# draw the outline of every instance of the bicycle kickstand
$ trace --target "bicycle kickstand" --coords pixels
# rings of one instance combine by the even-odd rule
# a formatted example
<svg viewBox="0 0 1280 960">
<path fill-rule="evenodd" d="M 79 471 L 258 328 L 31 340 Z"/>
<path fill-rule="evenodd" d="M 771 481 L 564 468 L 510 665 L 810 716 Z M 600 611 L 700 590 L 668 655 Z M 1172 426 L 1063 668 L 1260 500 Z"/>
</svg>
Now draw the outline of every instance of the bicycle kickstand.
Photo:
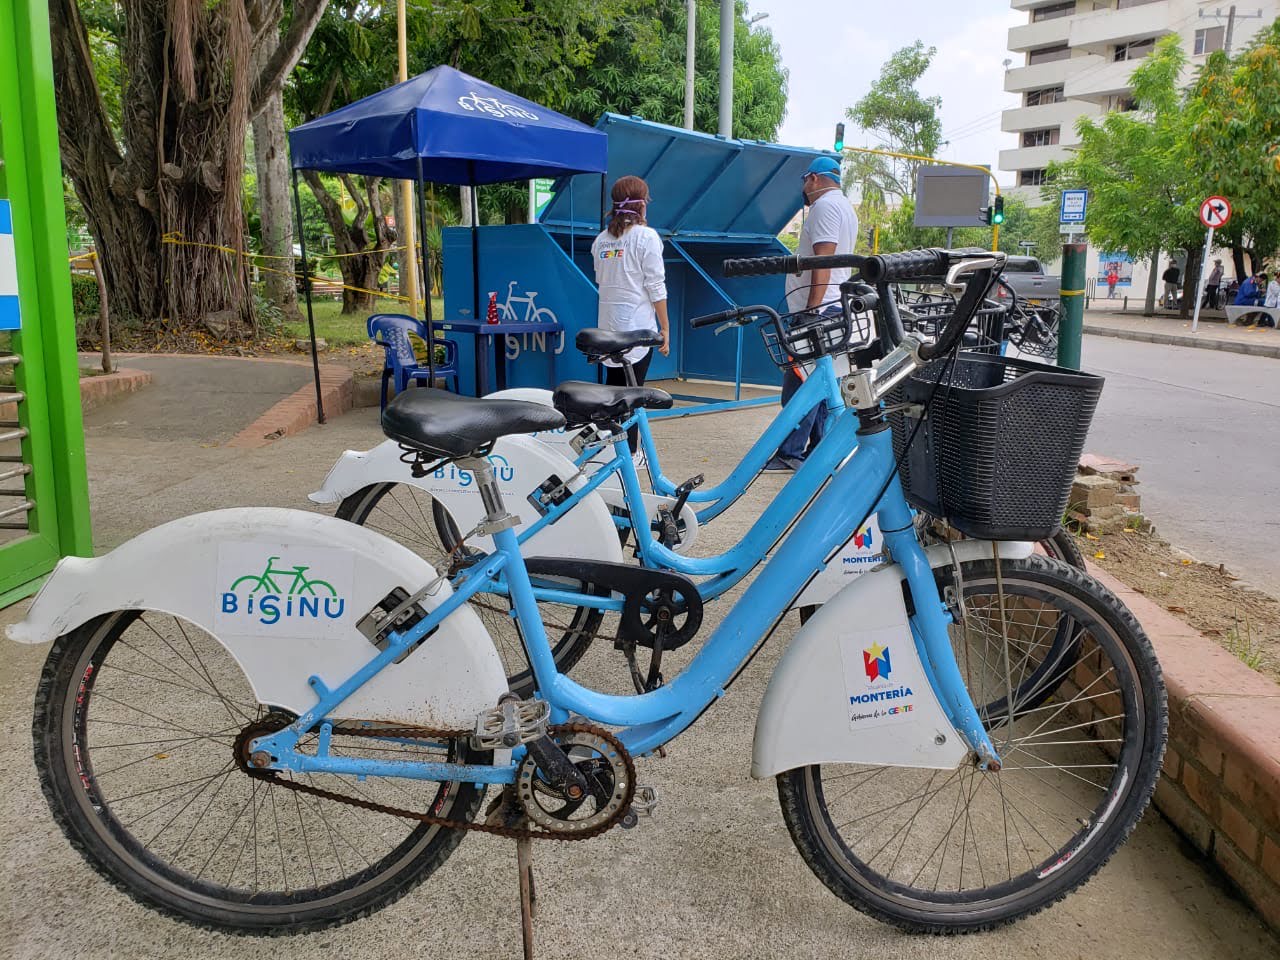
<svg viewBox="0 0 1280 960">
<path fill-rule="evenodd" d="M 534 944 L 533 921 L 536 915 L 536 895 L 532 870 L 532 839 L 522 838 L 516 840 L 517 862 L 519 878 L 520 903 L 524 960 L 534 960 Z"/>
</svg>

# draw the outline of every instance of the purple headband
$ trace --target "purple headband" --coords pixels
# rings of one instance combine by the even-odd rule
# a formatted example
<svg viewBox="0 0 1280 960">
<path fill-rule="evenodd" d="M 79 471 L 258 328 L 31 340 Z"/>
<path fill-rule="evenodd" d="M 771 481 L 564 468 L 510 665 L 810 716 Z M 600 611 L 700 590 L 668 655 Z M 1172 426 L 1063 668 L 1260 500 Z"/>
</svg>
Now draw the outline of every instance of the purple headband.
<svg viewBox="0 0 1280 960">
<path fill-rule="evenodd" d="M 642 204 L 647 203 L 647 200 L 642 198 L 629 198 L 624 200 L 615 202 L 614 205 L 615 212 L 628 212 L 623 209 L 635 204 Z"/>
</svg>

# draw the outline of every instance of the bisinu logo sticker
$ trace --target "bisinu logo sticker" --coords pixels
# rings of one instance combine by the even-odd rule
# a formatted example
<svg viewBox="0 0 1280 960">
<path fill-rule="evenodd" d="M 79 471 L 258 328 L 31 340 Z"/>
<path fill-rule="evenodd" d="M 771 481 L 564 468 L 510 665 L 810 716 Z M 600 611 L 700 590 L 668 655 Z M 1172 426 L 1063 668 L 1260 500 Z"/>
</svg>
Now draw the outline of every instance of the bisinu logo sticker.
<svg viewBox="0 0 1280 960">
<path fill-rule="evenodd" d="M 215 623 L 218 628 L 241 634 L 288 636 L 318 636 L 338 633 L 351 610 L 353 563 L 349 552 L 329 548 L 276 546 L 250 543 L 228 543 L 220 545 L 215 602 Z"/>
</svg>

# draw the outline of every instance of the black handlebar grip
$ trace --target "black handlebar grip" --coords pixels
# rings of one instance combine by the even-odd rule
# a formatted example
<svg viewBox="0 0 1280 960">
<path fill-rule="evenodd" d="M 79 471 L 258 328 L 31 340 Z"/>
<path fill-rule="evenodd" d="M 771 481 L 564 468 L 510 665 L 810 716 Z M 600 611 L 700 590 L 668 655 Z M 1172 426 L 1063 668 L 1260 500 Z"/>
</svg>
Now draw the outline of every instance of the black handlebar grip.
<svg viewBox="0 0 1280 960">
<path fill-rule="evenodd" d="M 945 276 L 951 264 L 951 257 L 948 251 L 937 249 L 922 249 L 897 253 L 872 256 L 866 260 L 862 267 L 862 277 L 870 282 L 899 282 Z"/>
<path fill-rule="evenodd" d="M 752 276 L 774 274 L 799 273 L 798 258 L 793 255 L 783 257 L 766 257 L 739 259 L 726 259 L 722 265 L 722 272 L 725 277 Z"/>
<path fill-rule="evenodd" d="M 727 321 L 737 320 L 742 314 L 742 309 L 736 307 L 713 314 L 695 318 L 689 321 L 690 328 L 698 328 L 718 324 Z"/>
</svg>

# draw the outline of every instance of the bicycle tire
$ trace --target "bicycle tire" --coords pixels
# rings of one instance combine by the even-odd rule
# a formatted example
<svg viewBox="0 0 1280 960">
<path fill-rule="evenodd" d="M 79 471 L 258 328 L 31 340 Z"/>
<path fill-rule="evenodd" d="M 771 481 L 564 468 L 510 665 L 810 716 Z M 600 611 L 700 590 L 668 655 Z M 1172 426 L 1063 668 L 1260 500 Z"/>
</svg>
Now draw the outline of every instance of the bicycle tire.
<svg viewBox="0 0 1280 960">
<path fill-rule="evenodd" d="M 1070 894 L 1102 868 L 1129 835 L 1148 804 L 1158 779 L 1167 733 L 1167 702 L 1161 671 L 1149 641 L 1132 614 L 1106 589 L 1082 572 L 1056 561 L 1034 557 L 1001 563 L 1004 597 L 1047 603 L 1088 631 L 1081 640 L 1092 644 L 1071 672 L 1072 698 L 1031 710 L 1015 706 L 1009 727 L 1039 722 L 1023 740 L 1006 739 L 1001 772 L 984 773 L 965 760 L 933 791 L 934 780 L 945 772 L 893 766 L 853 771 L 863 778 L 828 802 L 824 786 L 836 783 L 826 772 L 845 769 L 849 765 L 812 765 L 779 774 L 777 781 L 783 815 L 801 857 L 833 893 L 862 912 L 907 931 L 940 934 L 990 929 L 1040 911 Z M 1035 793 L 1039 809 L 1072 832 L 1060 843 L 1048 840 L 1022 808 L 1025 830 L 1008 811 L 1016 773 L 1018 789 L 1039 790 L 1034 781 L 1042 770 L 1065 774 L 1063 793 Z M 874 776 L 876 797 L 867 813 L 868 797 L 853 797 L 848 808 L 879 819 L 871 825 L 886 841 L 871 855 L 855 853 L 841 831 L 855 821 L 836 822 L 835 805 L 868 788 Z M 930 847 L 932 836 L 907 846 L 920 816 L 957 775 L 955 807 L 947 797 L 941 807 L 951 819 L 937 845 Z M 1058 747 L 1040 729 L 1069 708 L 1079 712 L 1062 718 L 1066 722 L 1083 715 L 1081 738 L 1055 742 L 1073 749 L 1064 763 L 1053 764 L 1031 752 Z M 1004 809 L 1006 879 L 988 884 L 979 851 L 979 829 L 997 830 Z M 995 563 L 985 560 L 964 564 L 965 593 L 971 608 L 980 591 L 995 591 Z M 896 832 L 883 801 L 896 776 L 907 782 L 907 803 L 916 809 Z M 959 871 L 955 889 L 938 890 L 960 820 L 960 802 L 970 786 L 964 809 L 964 832 L 949 868 Z M 970 829 L 981 887 L 965 887 L 965 851 Z M 1009 823 L 1014 823 L 1029 867 L 1014 873 Z M 1091 810 L 1072 795 L 1086 790 L 1076 780 L 1104 793 Z M 941 848 L 933 889 L 915 885 L 923 875 Z M 1077 772 L 1111 766 L 1101 785 Z M 1113 691 L 1089 693 L 1113 672 L 1119 678 Z M 988 809 L 970 810 L 985 783 L 997 784 L 982 798 Z M 888 866 L 872 867 L 893 843 L 897 847 Z M 1045 843 L 1033 854 L 1026 838 L 1033 830 Z M 1115 760 L 1114 764 L 1075 764 L 1076 757 Z M 1069 817 L 1083 807 L 1090 815 L 1079 823 Z M 1090 728 L 1102 732 L 1102 741 L 1084 737 Z M 1094 713 L 1124 708 L 1117 717 Z M 1031 758 L 1047 764 L 1023 767 Z M 922 850 L 926 859 L 914 875 Z M 1055 833 L 1042 817 L 1041 828 Z M 1113 666 L 1104 669 L 1104 655 Z M 1000 867 L 1000 849 L 993 846 Z"/>
<path fill-rule="evenodd" d="M 264 936 L 311 932 L 355 920 L 393 903 L 437 869 L 460 843 L 464 832 L 393 818 L 334 801 L 309 797 L 250 778 L 236 765 L 230 748 L 237 730 L 266 714 L 231 654 L 202 629 L 165 613 L 131 610 L 103 614 L 55 640 L 40 677 L 33 723 L 35 765 L 54 818 L 73 846 L 100 875 L 138 902 L 189 924 L 229 933 Z M 480 808 L 485 788 L 469 783 L 421 784 L 307 774 L 316 785 L 405 805 L 405 791 L 423 791 L 415 805 L 456 819 L 471 820 Z M 460 742 L 430 756 L 485 761 Z M 245 817 L 252 804 L 252 829 Z"/>
<path fill-rule="evenodd" d="M 345 498 L 335 514 L 338 518 L 372 528 L 422 555 L 439 571 L 445 558 L 461 539 L 460 533 L 446 507 L 425 491 L 408 484 L 383 483 L 369 485 Z M 507 598 L 496 596 L 484 599 L 484 606 L 473 604 L 494 641 L 507 673 L 511 690 L 522 697 L 532 696 L 536 684 L 517 624 L 506 612 Z M 604 612 L 597 607 L 577 606 L 566 623 L 548 624 L 548 636 L 557 667 L 561 673 L 568 673 L 583 657 L 603 622 Z M 389 495 L 398 505 L 395 522 L 374 523 L 370 518 Z M 429 524 L 420 498 L 430 499 L 431 514 Z M 406 524 L 416 524 L 413 537 L 407 534 Z M 579 583 L 577 589 L 593 592 L 587 585 Z M 490 606 L 505 606 L 502 610 L 485 609 Z M 420 516 L 421 525 L 414 519 L 415 513 Z"/>
</svg>

